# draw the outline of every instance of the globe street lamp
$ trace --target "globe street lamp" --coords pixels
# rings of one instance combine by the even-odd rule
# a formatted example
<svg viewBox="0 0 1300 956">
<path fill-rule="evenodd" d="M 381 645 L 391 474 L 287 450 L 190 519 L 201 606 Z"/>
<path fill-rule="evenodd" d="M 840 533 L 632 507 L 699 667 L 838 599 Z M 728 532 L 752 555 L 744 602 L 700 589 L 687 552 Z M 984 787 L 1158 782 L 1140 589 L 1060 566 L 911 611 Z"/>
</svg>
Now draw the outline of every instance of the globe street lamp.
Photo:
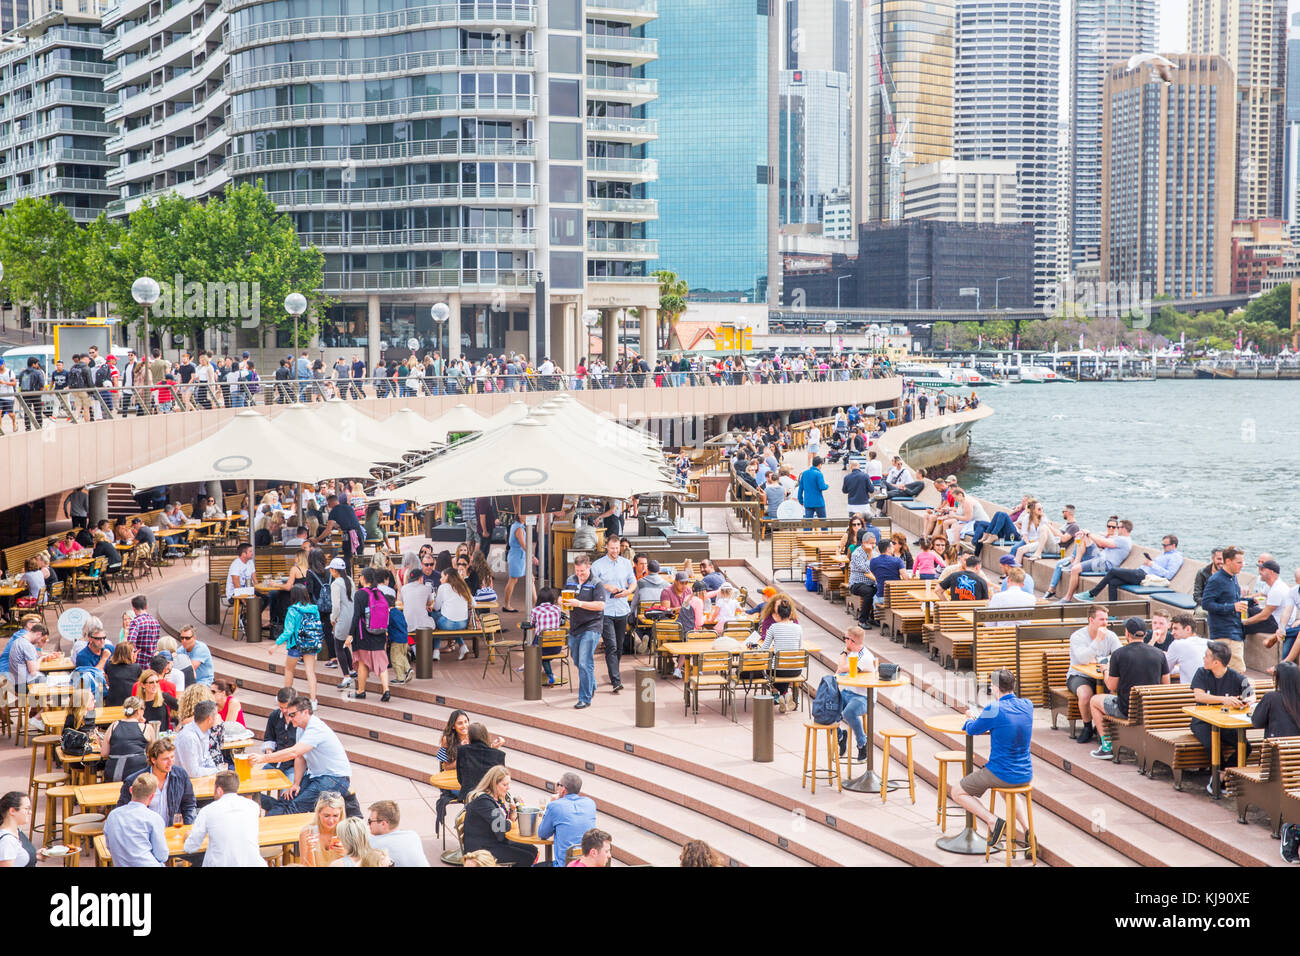
<svg viewBox="0 0 1300 956">
<path fill-rule="evenodd" d="M 308 304 L 306 297 L 299 293 L 294 292 L 287 295 L 284 301 L 284 308 L 286 312 L 294 317 L 293 345 L 295 353 L 297 352 L 298 342 L 299 317 L 305 312 Z"/>
<path fill-rule="evenodd" d="M 824 324 L 823 329 L 828 335 L 828 345 L 833 353 L 834 347 L 833 336 L 838 326 L 834 320 L 827 320 Z"/>
<path fill-rule="evenodd" d="M 158 301 L 161 291 L 158 283 L 151 277 L 143 276 L 135 280 L 131 288 L 131 293 L 135 302 L 143 307 L 144 338 L 143 355 L 147 357 L 150 353 L 149 307 Z"/>
<path fill-rule="evenodd" d="M 444 302 L 438 302 L 433 305 L 430 310 L 431 316 L 437 327 L 438 331 L 437 335 L 439 346 L 441 346 L 443 327 L 450 317 L 451 311 L 449 305 Z M 447 348 L 448 354 L 450 351 L 450 343 L 448 342 Z"/>
<path fill-rule="evenodd" d="M 600 322 L 601 318 L 600 313 L 595 310 L 587 310 L 582 313 L 581 320 L 587 330 L 587 341 L 585 350 L 589 359 L 591 350 L 591 337 L 595 326 Z"/>
</svg>

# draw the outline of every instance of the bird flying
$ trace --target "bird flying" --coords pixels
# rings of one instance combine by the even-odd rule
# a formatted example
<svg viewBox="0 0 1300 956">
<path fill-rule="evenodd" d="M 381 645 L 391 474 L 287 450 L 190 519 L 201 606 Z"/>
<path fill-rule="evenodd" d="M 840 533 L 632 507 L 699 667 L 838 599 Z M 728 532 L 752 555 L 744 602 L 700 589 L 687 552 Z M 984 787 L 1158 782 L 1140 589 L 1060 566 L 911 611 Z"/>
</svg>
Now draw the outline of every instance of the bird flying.
<svg viewBox="0 0 1300 956">
<path fill-rule="evenodd" d="M 1151 81 L 1161 81 L 1168 85 L 1173 83 L 1173 73 L 1177 70 L 1177 66 L 1168 59 L 1158 54 L 1150 53 L 1141 53 L 1133 55 L 1128 61 L 1127 68 L 1131 71 L 1147 65 L 1151 69 Z"/>
</svg>

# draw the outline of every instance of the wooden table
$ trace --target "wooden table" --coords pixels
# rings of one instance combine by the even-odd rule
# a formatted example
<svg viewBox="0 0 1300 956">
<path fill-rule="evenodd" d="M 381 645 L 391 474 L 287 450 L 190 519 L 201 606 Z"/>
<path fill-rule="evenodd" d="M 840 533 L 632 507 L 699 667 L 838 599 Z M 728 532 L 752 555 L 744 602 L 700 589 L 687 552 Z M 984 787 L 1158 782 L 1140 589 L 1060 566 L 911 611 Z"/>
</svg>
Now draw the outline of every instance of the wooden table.
<svg viewBox="0 0 1300 956">
<path fill-rule="evenodd" d="M 1212 795 L 1216 800 L 1221 798 L 1221 786 L 1222 756 L 1221 733 L 1224 729 L 1238 730 L 1237 747 L 1237 767 L 1245 766 L 1247 742 L 1245 731 L 1254 726 L 1249 711 L 1245 709 L 1224 711 L 1221 705 L 1184 706 L 1183 712 L 1193 718 L 1199 719 L 1211 726 L 1212 734 L 1211 760 L 1212 766 Z"/>
<path fill-rule="evenodd" d="M 1091 679 L 1096 683 L 1096 690 L 1098 694 L 1104 694 L 1108 692 L 1104 680 L 1105 676 L 1097 662 L 1095 661 L 1088 664 L 1077 666 L 1074 669 Z"/>
<path fill-rule="evenodd" d="M 456 769 L 453 769 L 441 771 L 430 776 L 429 781 L 435 788 L 446 791 L 458 791 L 460 787 Z"/>
<path fill-rule="evenodd" d="M 65 598 L 70 598 L 76 596 L 76 585 L 80 571 L 94 562 L 94 556 L 88 555 L 84 557 L 59 559 L 50 563 L 51 568 L 62 570 L 69 572 L 64 589 Z"/>
<path fill-rule="evenodd" d="M 94 723 L 99 726 L 106 726 L 116 721 L 124 718 L 124 707 L 118 706 L 116 707 L 99 707 L 94 712 Z M 62 727 L 67 715 L 67 709 L 43 711 L 40 716 L 48 732 L 54 732 L 49 728 Z"/>
<path fill-rule="evenodd" d="M 72 659 L 67 657 L 59 657 L 57 659 L 39 664 L 39 670 L 44 673 L 57 672 L 65 672 L 73 670 L 75 665 Z"/>
<path fill-rule="evenodd" d="M 545 859 L 547 863 L 553 862 L 553 839 L 544 839 L 536 836 L 530 837 L 524 837 L 519 834 L 517 821 L 511 823 L 511 829 L 506 833 L 506 837 L 509 842 L 536 846 L 541 846 L 545 848 Z"/>
<path fill-rule="evenodd" d="M 936 842 L 936 846 L 949 852 L 967 855 L 982 855 L 986 852 L 987 842 L 978 835 L 974 828 L 974 816 L 969 810 L 966 814 L 965 826 L 961 832 L 951 837 L 940 837 Z M 951 734 L 965 734 L 964 727 L 970 718 L 961 714 L 943 714 L 926 719 L 925 726 L 930 729 Z M 974 753 L 973 736 L 966 735 L 966 750 L 964 766 L 964 775 L 970 774 L 974 768 Z M 948 795 L 944 794 L 939 798 L 946 800 Z"/>
<path fill-rule="evenodd" d="M 111 782 L 76 787 L 76 799 L 78 804 L 87 809 L 94 807 L 113 806 L 117 804 L 121 790 L 121 783 Z M 280 770 L 259 768 L 251 772 L 248 780 L 240 782 L 239 792 L 245 795 L 285 789 L 291 786 L 291 782 Z M 192 777 L 191 782 L 196 800 L 209 800 L 214 797 L 215 775 Z"/>
<path fill-rule="evenodd" d="M 858 672 L 856 677 L 850 677 L 847 673 L 835 675 L 840 688 L 846 687 L 867 689 L 866 729 L 867 743 L 865 772 L 860 776 L 845 782 L 843 788 L 857 792 L 868 792 L 879 793 L 883 783 L 873 769 L 875 692 L 877 688 L 892 688 L 910 685 L 910 679 L 903 677 L 887 680 L 882 679 L 877 672 Z M 886 783 L 888 789 L 896 789 L 907 785 L 905 780 L 896 784 Z"/>
<path fill-rule="evenodd" d="M 303 813 L 269 816 L 259 818 L 259 845 L 263 847 L 292 845 L 298 842 L 303 828 L 315 822 L 315 813 Z M 169 855 L 172 859 L 185 854 L 184 843 L 192 828 L 192 824 L 179 827 L 164 827 L 164 833 Z M 111 858 L 103 834 L 94 838 L 94 846 L 101 865 L 111 865 Z M 206 840 L 197 852 L 205 852 L 207 845 Z"/>
<path fill-rule="evenodd" d="M 689 701 L 689 682 L 690 672 L 696 658 L 707 652 L 712 652 L 716 638 L 669 642 L 659 645 L 659 651 L 672 655 L 679 655 L 685 657 L 687 666 L 684 671 L 683 692 Z M 818 646 L 804 642 L 800 650 L 810 653 L 817 653 L 822 649 Z M 733 657 L 758 650 L 757 648 L 742 647 L 741 649 L 727 652 Z"/>
</svg>

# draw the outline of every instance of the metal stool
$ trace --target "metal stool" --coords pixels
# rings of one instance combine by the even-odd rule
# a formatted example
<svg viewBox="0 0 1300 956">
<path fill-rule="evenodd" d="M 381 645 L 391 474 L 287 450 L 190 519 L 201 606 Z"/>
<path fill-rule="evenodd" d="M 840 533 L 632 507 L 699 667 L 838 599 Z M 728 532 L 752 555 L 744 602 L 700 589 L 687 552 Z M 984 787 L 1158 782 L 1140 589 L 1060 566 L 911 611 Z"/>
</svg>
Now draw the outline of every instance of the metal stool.
<svg viewBox="0 0 1300 956">
<path fill-rule="evenodd" d="M 891 740 L 895 738 L 906 740 L 907 777 L 911 802 L 915 805 L 915 783 L 912 741 L 918 731 L 914 729 L 897 727 L 882 730 L 883 743 L 882 747 L 883 755 L 881 773 L 881 791 L 882 803 L 886 800 L 888 789 L 888 775 Z"/>
<path fill-rule="evenodd" d="M 807 785 L 808 779 L 812 780 L 811 792 L 815 794 L 816 784 L 819 774 L 827 781 L 834 781 L 841 792 L 843 788 L 841 775 L 837 736 L 838 724 L 821 724 L 813 722 L 805 722 L 805 745 L 803 774 L 801 780 L 801 788 Z M 827 750 L 827 769 L 822 771 L 817 770 L 816 733 L 824 731 Z M 811 754 L 811 770 L 808 764 Z"/>
<path fill-rule="evenodd" d="M 997 796 L 1002 793 L 1005 803 L 1006 822 L 1005 841 L 1007 858 L 1006 865 L 1011 867 L 1016 847 L 1016 829 L 1015 802 L 1018 795 L 1024 796 L 1026 807 L 1028 831 L 1026 835 L 1029 853 L 1035 866 L 1037 862 L 1036 840 L 1033 823 L 1032 783 L 1018 786 L 1000 787 L 991 787 L 990 812 L 994 812 Z M 986 845 L 985 861 L 989 861 L 992 845 Z"/>
<path fill-rule="evenodd" d="M 947 768 L 950 763 L 955 763 L 964 767 L 965 755 L 963 751 L 948 750 L 936 753 L 935 757 L 939 763 L 938 778 L 937 821 L 941 828 L 941 832 L 946 832 L 946 825 L 949 802 L 948 797 L 948 787 Z"/>
<path fill-rule="evenodd" d="M 35 832 L 41 832 L 43 837 L 43 843 L 48 841 L 47 825 L 51 814 L 49 807 L 49 800 L 48 793 L 51 789 L 67 783 L 68 777 L 65 772 L 58 771 L 50 773 L 38 774 L 34 776 L 32 782 L 33 786 L 31 802 L 33 811 L 30 819 L 29 832 L 29 839 L 34 837 Z M 36 808 L 38 799 L 41 794 L 47 794 L 47 823 L 36 825 Z"/>
</svg>

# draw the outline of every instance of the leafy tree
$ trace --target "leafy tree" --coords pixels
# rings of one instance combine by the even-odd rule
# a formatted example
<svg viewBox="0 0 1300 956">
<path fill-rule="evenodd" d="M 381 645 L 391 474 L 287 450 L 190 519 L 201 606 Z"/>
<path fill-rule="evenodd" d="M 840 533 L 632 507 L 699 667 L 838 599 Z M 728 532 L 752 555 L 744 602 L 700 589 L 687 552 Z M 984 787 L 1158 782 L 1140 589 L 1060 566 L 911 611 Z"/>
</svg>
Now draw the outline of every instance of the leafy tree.
<svg viewBox="0 0 1300 956">
<path fill-rule="evenodd" d="M 36 310 L 42 320 L 50 321 L 69 306 L 69 282 L 75 283 L 72 252 L 75 246 L 76 224 L 64 206 L 52 203 L 48 197 L 27 198 L 19 200 L 0 217 L 0 261 L 6 266 L 2 286 L 10 301 L 26 305 Z"/>
<path fill-rule="evenodd" d="M 660 298 L 659 311 L 661 318 L 667 319 L 669 323 L 675 323 L 686 310 L 689 291 L 688 283 L 671 270 L 659 270 L 652 273 L 659 283 Z"/>
<path fill-rule="evenodd" d="M 1251 324 L 1269 323 L 1278 328 L 1290 328 L 1291 294 L 1290 283 L 1283 283 L 1258 298 L 1249 301 L 1244 311 L 1244 321 Z"/>
</svg>

